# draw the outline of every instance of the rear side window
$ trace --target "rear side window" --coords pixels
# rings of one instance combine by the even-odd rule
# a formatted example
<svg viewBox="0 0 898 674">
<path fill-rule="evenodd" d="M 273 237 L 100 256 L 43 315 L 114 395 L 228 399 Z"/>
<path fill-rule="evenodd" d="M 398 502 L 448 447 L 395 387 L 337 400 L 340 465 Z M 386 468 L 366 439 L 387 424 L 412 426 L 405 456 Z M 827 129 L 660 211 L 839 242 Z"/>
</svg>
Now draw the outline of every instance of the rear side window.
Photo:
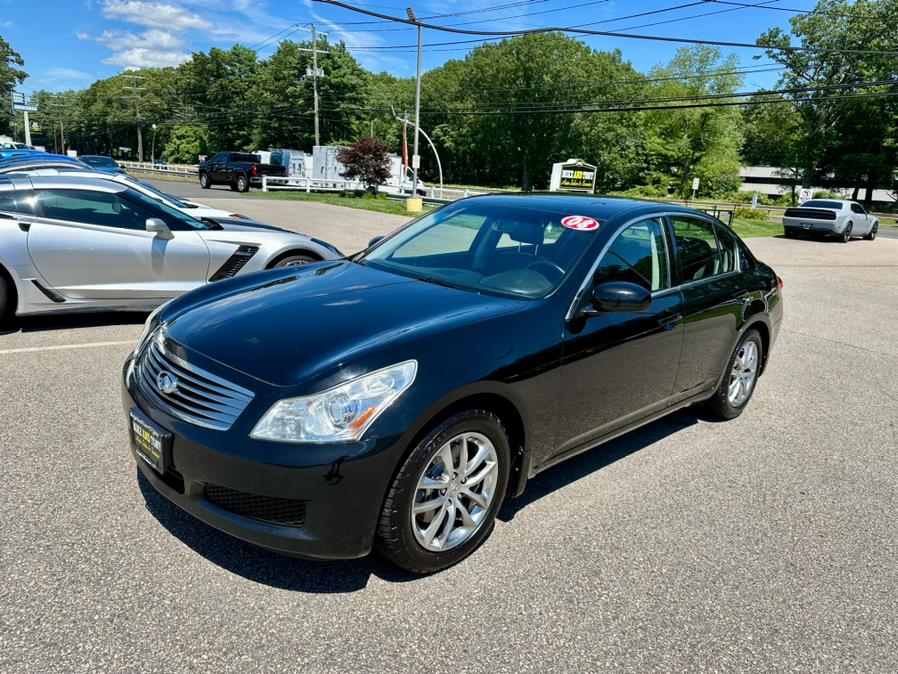
<svg viewBox="0 0 898 674">
<path fill-rule="evenodd" d="M 713 225 L 706 221 L 686 216 L 674 216 L 672 221 L 679 258 L 683 283 L 699 280 L 710 277 L 718 273 L 721 265 L 721 257 Z"/>
<path fill-rule="evenodd" d="M 231 161 L 235 162 L 256 163 L 260 163 L 260 159 L 258 155 L 247 153 L 231 153 L 230 158 Z"/>
<path fill-rule="evenodd" d="M 30 192 L 4 191 L 0 193 L 0 211 L 14 212 L 21 213 L 32 214 L 34 211 L 33 205 L 34 199 Z"/>
<path fill-rule="evenodd" d="M 633 283 L 641 286 L 651 292 L 663 290 L 670 287 L 669 266 L 669 258 L 662 224 L 656 220 L 647 220 L 630 225 L 619 234 L 605 253 L 595 273 L 594 281 L 596 285 L 612 281 L 619 281 Z"/>
<path fill-rule="evenodd" d="M 717 225 L 716 229 L 718 237 L 718 242 L 720 258 L 720 264 L 718 269 L 718 273 L 725 273 L 732 272 L 737 270 L 737 265 L 738 245 L 735 237 L 725 226 Z"/>
</svg>

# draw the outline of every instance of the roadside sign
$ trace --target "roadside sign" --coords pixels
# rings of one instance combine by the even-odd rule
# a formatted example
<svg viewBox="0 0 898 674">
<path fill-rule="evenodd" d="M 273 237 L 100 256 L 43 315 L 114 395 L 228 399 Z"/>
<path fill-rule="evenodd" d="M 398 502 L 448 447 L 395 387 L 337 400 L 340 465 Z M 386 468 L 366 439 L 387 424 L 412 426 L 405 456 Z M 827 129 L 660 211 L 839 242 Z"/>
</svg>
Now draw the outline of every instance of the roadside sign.
<svg viewBox="0 0 898 674">
<path fill-rule="evenodd" d="M 20 104 L 18 105 L 25 105 L 25 97 L 24 93 L 20 92 L 11 92 L 12 105 Z"/>
<path fill-rule="evenodd" d="M 802 188 L 799 192 L 799 201 L 802 202 L 812 199 L 813 195 L 813 190 L 810 188 Z"/>
<path fill-rule="evenodd" d="M 17 111 L 28 112 L 36 112 L 39 108 L 35 105 L 21 104 L 17 103 L 13 103 L 13 109 Z"/>
<path fill-rule="evenodd" d="M 572 159 L 565 162 L 553 164 L 550 180 L 550 191 L 586 192 L 590 193 L 594 191 L 597 173 L 597 167 L 589 164 L 581 159 Z"/>
<path fill-rule="evenodd" d="M 420 155 L 413 155 L 412 158 L 412 168 L 415 169 L 419 169 L 420 167 Z"/>
<path fill-rule="evenodd" d="M 700 179 L 698 177 L 694 177 L 692 183 L 692 190 L 695 191 L 699 188 L 700 183 Z"/>
</svg>

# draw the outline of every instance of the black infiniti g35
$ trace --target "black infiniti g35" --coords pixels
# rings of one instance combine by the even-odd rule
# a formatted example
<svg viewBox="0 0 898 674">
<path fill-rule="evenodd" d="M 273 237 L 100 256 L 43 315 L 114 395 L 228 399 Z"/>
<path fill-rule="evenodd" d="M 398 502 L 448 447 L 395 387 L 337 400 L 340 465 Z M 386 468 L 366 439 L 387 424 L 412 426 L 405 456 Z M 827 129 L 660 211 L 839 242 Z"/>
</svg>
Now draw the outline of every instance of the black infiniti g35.
<svg viewBox="0 0 898 674">
<path fill-rule="evenodd" d="M 422 573 L 440 570 L 466 557 L 489 535 L 502 500 L 522 493 L 528 479 L 552 465 L 679 408 L 701 402 L 718 418 L 734 418 L 744 410 L 766 365 L 782 318 L 781 282 L 726 225 L 698 211 L 663 204 L 582 196 L 492 196 L 464 199 L 421 217 L 351 258 L 260 273 L 213 284 L 169 302 L 149 318 L 139 344 L 125 365 L 123 395 L 136 463 L 150 484 L 178 506 L 218 529 L 266 548 L 309 558 L 354 558 L 376 549 L 403 568 Z"/>
</svg>

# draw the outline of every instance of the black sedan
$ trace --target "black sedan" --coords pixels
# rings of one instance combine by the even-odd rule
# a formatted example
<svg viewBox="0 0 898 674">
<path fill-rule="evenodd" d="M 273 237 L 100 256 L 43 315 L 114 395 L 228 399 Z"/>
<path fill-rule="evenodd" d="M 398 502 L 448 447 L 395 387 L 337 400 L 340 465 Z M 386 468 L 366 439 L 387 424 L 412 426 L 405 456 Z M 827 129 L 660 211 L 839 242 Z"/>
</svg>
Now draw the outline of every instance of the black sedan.
<svg viewBox="0 0 898 674">
<path fill-rule="evenodd" d="M 404 569 L 422 573 L 440 570 L 468 556 L 489 534 L 502 499 L 522 493 L 528 479 L 550 466 L 679 408 L 701 401 L 717 417 L 730 419 L 743 412 L 765 367 L 782 319 L 781 282 L 725 225 L 703 213 L 666 204 L 577 196 L 500 196 L 467 198 L 423 216 L 351 258 L 255 274 L 216 283 L 171 301 L 150 317 L 137 348 L 125 365 L 123 394 L 137 466 L 149 482 L 170 500 L 210 525 L 260 546 L 308 558 L 362 557 L 375 547 Z"/>
</svg>

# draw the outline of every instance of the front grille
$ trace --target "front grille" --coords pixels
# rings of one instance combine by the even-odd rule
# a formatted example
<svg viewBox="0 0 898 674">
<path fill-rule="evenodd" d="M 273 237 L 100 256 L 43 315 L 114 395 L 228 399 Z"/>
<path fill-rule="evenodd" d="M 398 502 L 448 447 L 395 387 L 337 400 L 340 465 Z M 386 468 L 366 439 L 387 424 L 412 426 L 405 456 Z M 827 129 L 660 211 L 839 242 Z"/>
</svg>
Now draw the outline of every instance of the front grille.
<svg viewBox="0 0 898 674">
<path fill-rule="evenodd" d="M 228 430 L 253 398 L 253 393 L 191 364 L 166 350 L 163 344 L 163 337 L 161 331 L 155 334 L 139 358 L 135 371 L 135 380 L 142 393 L 159 408 L 176 417 L 196 425 L 217 430 Z"/>
<path fill-rule="evenodd" d="M 784 213 L 784 217 L 824 220 L 835 220 L 837 216 L 835 212 L 827 210 L 821 210 L 810 208 L 789 208 Z"/>
<path fill-rule="evenodd" d="M 218 485 L 207 483 L 204 490 L 204 496 L 206 501 L 222 509 L 244 517 L 290 527 L 300 528 L 304 526 L 306 506 L 305 501 L 265 496 L 247 493 Z"/>
</svg>

